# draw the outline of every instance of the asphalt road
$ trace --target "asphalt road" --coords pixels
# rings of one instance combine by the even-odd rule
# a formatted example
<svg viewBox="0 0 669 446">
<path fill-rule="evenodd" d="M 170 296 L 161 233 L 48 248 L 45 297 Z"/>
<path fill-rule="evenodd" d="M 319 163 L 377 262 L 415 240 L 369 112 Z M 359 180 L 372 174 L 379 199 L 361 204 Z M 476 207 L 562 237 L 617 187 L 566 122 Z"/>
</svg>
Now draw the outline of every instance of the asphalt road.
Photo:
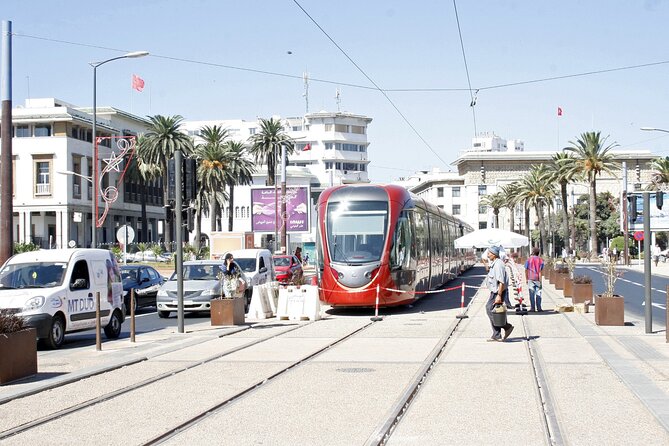
<svg viewBox="0 0 669 446">
<path fill-rule="evenodd" d="M 622 274 L 617 280 L 615 284 L 615 293 L 624 297 L 625 301 L 625 312 L 641 319 L 645 321 L 645 298 L 644 275 L 642 272 L 618 268 Z M 666 312 L 667 296 L 666 291 L 669 284 L 669 278 L 656 275 L 651 277 L 652 322 L 653 321 L 653 330 L 661 329 L 666 327 Z M 606 290 L 605 279 L 601 267 L 591 266 L 577 266 L 575 274 L 586 274 L 592 277 L 593 281 L 593 293 L 600 294 Z"/>
</svg>

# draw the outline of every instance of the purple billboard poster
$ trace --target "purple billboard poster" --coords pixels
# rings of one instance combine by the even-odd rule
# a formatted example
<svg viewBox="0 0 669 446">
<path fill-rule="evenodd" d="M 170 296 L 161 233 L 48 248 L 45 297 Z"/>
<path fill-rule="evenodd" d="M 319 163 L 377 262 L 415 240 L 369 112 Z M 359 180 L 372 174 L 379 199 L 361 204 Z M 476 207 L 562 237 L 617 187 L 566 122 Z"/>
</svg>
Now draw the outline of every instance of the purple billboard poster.
<svg viewBox="0 0 669 446">
<path fill-rule="evenodd" d="M 275 190 L 272 186 L 267 188 L 254 188 L 251 190 L 252 216 L 252 230 L 255 232 L 274 232 L 277 224 L 277 230 L 281 229 L 282 222 L 280 217 L 275 213 L 275 206 L 281 207 L 281 190 L 277 188 L 278 199 L 275 203 Z M 309 222 L 308 187 L 304 186 L 286 187 L 286 215 L 287 232 L 309 232 Z"/>
</svg>

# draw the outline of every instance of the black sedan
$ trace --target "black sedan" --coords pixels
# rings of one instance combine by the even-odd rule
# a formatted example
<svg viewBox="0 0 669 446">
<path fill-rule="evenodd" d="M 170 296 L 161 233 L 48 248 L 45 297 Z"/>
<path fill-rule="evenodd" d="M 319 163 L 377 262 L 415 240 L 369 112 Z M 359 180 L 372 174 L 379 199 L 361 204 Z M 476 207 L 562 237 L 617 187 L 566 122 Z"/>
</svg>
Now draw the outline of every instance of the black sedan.
<svg viewBox="0 0 669 446">
<path fill-rule="evenodd" d="M 141 265 L 126 265 L 121 267 L 121 271 L 124 294 L 124 302 L 127 314 L 130 314 L 130 290 L 135 289 L 135 312 L 139 307 L 151 306 L 156 307 L 156 296 L 158 291 L 165 280 L 155 269 L 149 266 Z"/>
</svg>

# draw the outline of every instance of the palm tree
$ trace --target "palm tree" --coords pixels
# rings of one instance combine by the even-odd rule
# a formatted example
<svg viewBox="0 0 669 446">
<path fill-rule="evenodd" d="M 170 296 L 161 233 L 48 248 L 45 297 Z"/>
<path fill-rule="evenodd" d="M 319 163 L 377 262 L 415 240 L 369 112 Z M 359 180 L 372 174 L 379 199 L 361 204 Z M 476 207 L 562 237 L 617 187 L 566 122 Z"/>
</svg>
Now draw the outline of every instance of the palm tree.
<svg viewBox="0 0 669 446">
<path fill-rule="evenodd" d="M 567 185 L 576 179 L 576 172 L 574 168 L 575 159 L 570 153 L 564 152 L 557 152 L 552 157 L 552 163 L 548 166 L 551 173 L 552 181 L 560 185 L 560 193 L 562 204 L 562 209 L 563 219 L 562 224 L 563 238 L 570 251 L 574 249 L 573 242 L 572 240 L 572 245 L 567 245 L 570 239 L 569 234 L 569 214 L 567 204 Z"/>
<path fill-rule="evenodd" d="M 138 186 L 139 190 L 141 211 L 142 227 L 142 231 L 138 238 L 140 242 L 148 242 L 148 223 L 146 209 L 146 205 L 148 200 L 147 191 L 147 184 L 155 180 L 160 177 L 160 169 L 157 165 L 145 162 L 139 149 L 143 142 L 143 137 L 139 135 L 134 156 L 131 160 L 125 175 L 128 181 Z"/>
<path fill-rule="evenodd" d="M 508 184 L 501 187 L 501 191 L 504 201 L 504 207 L 510 210 L 510 230 L 514 232 L 515 220 L 515 209 L 520 200 L 518 196 L 519 184 L 518 182 L 514 182 Z"/>
<path fill-rule="evenodd" d="M 618 144 L 614 143 L 604 146 L 608 137 L 601 138 L 601 132 L 585 132 L 576 142 L 570 141 L 571 146 L 564 149 L 574 154 L 575 158 L 571 169 L 575 175 L 583 175 L 589 183 L 590 189 L 589 206 L 590 204 L 590 240 L 592 241 L 591 252 L 591 256 L 596 258 L 597 252 L 596 207 L 596 177 L 603 172 L 612 173 L 617 164 L 611 151 Z"/>
<path fill-rule="evenodd" d="M 248 185 L 252 184 L 252 175 L 255 171 L 255 166 L 250 160 L 246 158 L 246 147 L 242 142 L 234 141 L 228 141 L 225 146 L 226 150 L 227 167 L 225 171 L 225 178 L 228 186 L 229 194 L 229 198 L 228 203 L 229 207 L 228 224 L 228 231 L 233 232 L 234 189 L 236 185 Z"/>
<path fill-rule="evenodd" d="M 542 250 L 545 254 L 547 251 L 547 240 L 544 219 L 544 205 L 548 203 L 554 196 L 554 189 L 549 170 L 544 164 L 534 165 L 522 180 L 520 186 L 519 195 L 525 202 L 527 210 L 530 207 L 534 207 L 536 213 L 540 234 Z"/>
<path fill-rule="evenodd" d="M 256 163 L 267 163 L 267 175 L 268 177 L 267 186 L 275 186 L 275 168 L 281 154 L 281 147 L 285 146 L 287 155 L 294 153 L 295 149 L 293 142 L 285 132 L 283 126 L 279 120 L 274 118 L 266 119 L 261 118 L 259 122 L 260 126 L 260 131 L 250 137 L 249 141 L 252 145 L 249 152 L 254 156 Z"/>
<path fill-rule="evenodd" d="M 210 229 L 213 232 L 217 230 L 218 215 L 223 203 L 224 187 L 226 183 L 225 178 L 227 159 L 225 144 L 229 136 L 229 130 L 222 127 L 214 125 L 215 126 L 205 126 L 200 129 L 200 137 L 204 141 L 197 146 L 197 156 L 200 160 L 200 164 L 198 168 L 198 178 L 200 178 L 202 187 L 209 193 L 209 200 L 211 224 Z M 219 194 L 223 191 L 223 195 Z"/>
<path fill-rule="evenodd" d="M 654 170 L 651 176 L 651 185 L 648 186 L 652 190 L 656 190 L 660 189 L 661 185 L 665 184 L 669 184 L 669 156 L 667 157 L 654 159 L 652 163 L 652 167 Z"/>
<path fill-rule="evenodd" d="M 499 229 L 499 213 L 500 209 L 506 206 L 506 202 L 504 196 L 502 192 L 497 192 L 492 194 L 486 195 L 480 200 L 480 204 L 493 208 L 494 220 L 494 227 Z"/>
<path fill-rule="evenodd" d="M 174 157 L 175 151 L 180 151 L 186 156 L 192 152 L 193 148 L 193 143 L 190 137 L 179 129 L 184 117 L 179 115 L 169 116 L 156 115 L 154 116 L 147 116 L 151 123 L 148 130 L 142 139 L 142 143 L 139 148 L 142 159 L 148 162 L 159 166 L 162 179 L 164 202 L 166 206 L 165 242 L 171 249 L 172 231 L 172 209 L 168 207 L 168 192 L 167 161 Z"/>
</svg>

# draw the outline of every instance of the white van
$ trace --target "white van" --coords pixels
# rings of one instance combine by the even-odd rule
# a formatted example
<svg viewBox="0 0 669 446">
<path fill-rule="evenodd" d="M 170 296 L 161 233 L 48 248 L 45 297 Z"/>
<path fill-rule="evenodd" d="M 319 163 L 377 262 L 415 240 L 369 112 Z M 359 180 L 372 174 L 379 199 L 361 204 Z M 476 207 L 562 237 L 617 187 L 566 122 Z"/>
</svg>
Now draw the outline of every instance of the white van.
<svg viewBox="0 0 669 446">
<path fill-rule="evenodd" d="M 65 332 L 94 328 L 96 324 L 96 308 L 95 293 L 100 292 L 100 307 L 101 323 L 107 338 L 115 339 L 119 337 L 124 319 L 123 306 L 123 287 L 119 268 L 114 256 L 110 251 L 99 249 L 57 249 L 53 250 L 42 250 L 18 254 L 7 260 L 0 270 L 0 310 L 6 310 L 24 317 L 28 326 L 36 328 L 38 339 L 51 348 L 58 348 L 63 344 Z"/>
<path fill-rule="evenodd" d="M 247 304 L 250 303 L 253 286 L 263 284 L 274 280 L 275 276 L 271 252 L 267 249 L 243 249 L 237 250 L 229 251 L 246 276 L 247 282 L 247 288 L 245 293 Z M 228 253 L 226 252 L 222 258 L 223 260 Z"/>
</svg>

